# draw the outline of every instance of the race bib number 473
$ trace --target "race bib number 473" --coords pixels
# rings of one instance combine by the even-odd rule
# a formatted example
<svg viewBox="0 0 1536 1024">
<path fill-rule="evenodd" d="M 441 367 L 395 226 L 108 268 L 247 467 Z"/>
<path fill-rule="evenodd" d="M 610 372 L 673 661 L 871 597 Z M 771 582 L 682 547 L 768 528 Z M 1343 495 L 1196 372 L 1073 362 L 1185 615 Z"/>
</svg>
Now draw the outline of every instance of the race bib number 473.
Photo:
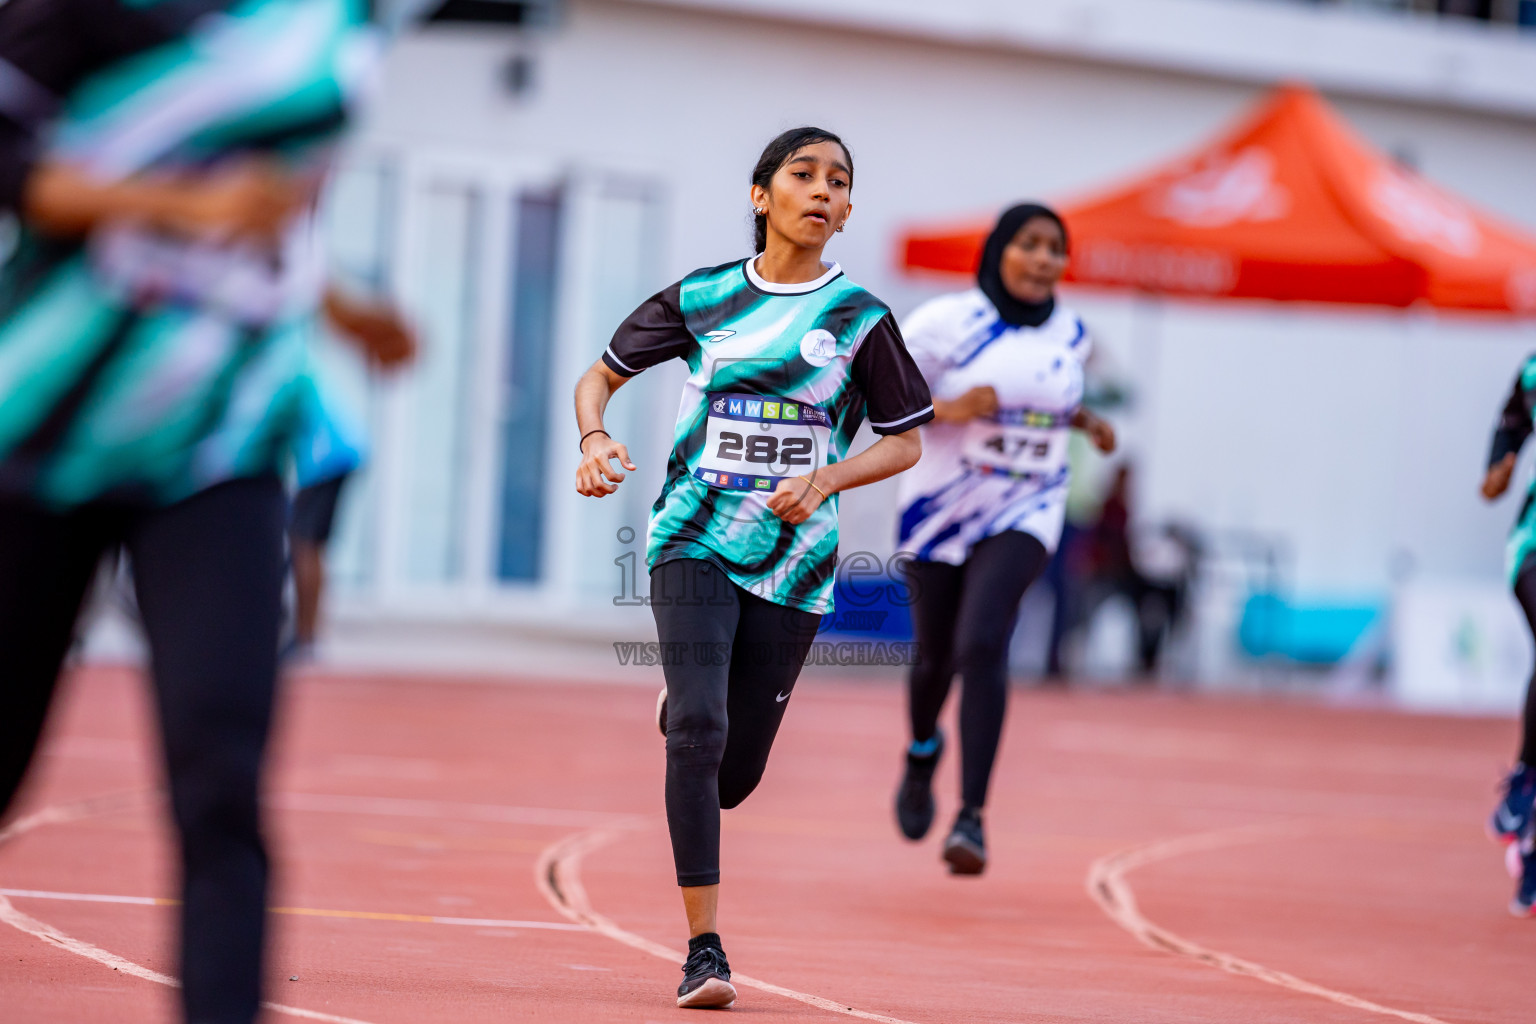
<svg viewBox="0 0 1536 1024">
<path fill-rule="evenodd" d="M 727 393 L 708 394 L 709 408 L 704 446 L 694 476 L 707 484 L 725 489 L 772 492 L 780 479 L 806 474 L 826 464 L 831 432 L 830 419 L 823 409 L 768 396 Z"/>
<path fill-rule="evenodd" d="M 973 421 L 965 437 L 962 458 L 969 467 L 982 472 L 1020 478 L 1031 478 L 1051 475 L 1066 464 L 1069 431 L 1066 418 L 1048 414 L 1032 414 L 1003 409 L 994 421 Z"/>
</svg>

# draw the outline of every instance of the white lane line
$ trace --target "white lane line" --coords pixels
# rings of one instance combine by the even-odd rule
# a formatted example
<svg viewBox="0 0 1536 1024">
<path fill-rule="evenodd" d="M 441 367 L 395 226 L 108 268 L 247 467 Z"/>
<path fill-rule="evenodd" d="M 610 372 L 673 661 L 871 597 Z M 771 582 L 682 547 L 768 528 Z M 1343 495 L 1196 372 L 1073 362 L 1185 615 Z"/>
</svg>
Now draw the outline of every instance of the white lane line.
<svg viewBox="0 0 1536 1024">
<path fill-rule="evenodd" d="M 1217 831 L 1150 843 L 1113 853 L 1092 863 L 1087 876 L 1088 893 L 1108 916 L 1144 944 L 1158 950 L 1186 956 L 1225 971 L 1371 1013 L 1420 1024 L 1449 1024 L 1439 1018 L 1386 1006 L 1302 979 L 1293 975 L 1198 944 L 1157 925 L 1142 915 L 1126 876 L 1135 868 L 1188 854 L 1305 835 L 1318 830 L 1318 826 L 1292 823 Z"/>
<path fill-rule="evenodd" d="M 574 923 L 530 920 L 452 917 L 386 912 L 331 910 L 314 908 L 274 907 L 268 911 L 277 914 L 323 918 L 370 920 L 455 926 L 502 928 L 525 930 L 586 931 L 584 927 Z M 167 898 L 0 888 L 0 896 L 34 899 L 148 906 L 178 906 L 179 900 Z"/>
<path fill-rule="evenodd" d="M 636 819 L 633 815 L 593 811 L 580 811 L 495 804 L 467 803 L 399 798 L 299 793 L 275 793 L 267 798 L 266 805 L 281 810 L 292 811 L 467 820 L 572 828 L 623 828 L 632 826 Z"/>
<path fill-rule="evenodd" d="M 118 972 L 171 987 L 180 987 L 177 979 L 138 964 L 67 934 L 18 910 L 6 895 L 0 895 L 0 921 L 58 948 L 108 966 Z M 0 831 L 0 845 L 45 825 L 79 820 L 93 815 L 129 809 L 137 802 L 141 793 L 111 795 L 62 806 L 48 807 L 15 821 Z M 372 1024 L 367 1021 L 265 1001 L 262 1007 L 276 1013 L 333 1024 Z"/>
<path fill-rule="evenodd" d="M 165 906 L 176 905 L 179 901 L 164 898 L 74 893 L 20 889 L 0 888 L 0 896 L 37 899 L 151 906 Z"/>
<path fill-rule="evenodd" d="M 590 930 L 626 945 L 672 963 L 681 964 L 685 958 L 683 953 L 623 929 L 592 908 L 580 878 L 580 864 L 585 855 L 620 838 L 622 833 L 615 830 L 594 829 L 570 836 L 548 847 L 541 855 L 535 869 L 536 886 L 554 908 L 564 916 Z M 816 1008 L 883 1024 L 915 1024 L 911 1021 L 862 1010 L 819 996 L 794 990 L 745 975 L 733 972 L 732 982 L 801 1002 Z"/>
</svg>

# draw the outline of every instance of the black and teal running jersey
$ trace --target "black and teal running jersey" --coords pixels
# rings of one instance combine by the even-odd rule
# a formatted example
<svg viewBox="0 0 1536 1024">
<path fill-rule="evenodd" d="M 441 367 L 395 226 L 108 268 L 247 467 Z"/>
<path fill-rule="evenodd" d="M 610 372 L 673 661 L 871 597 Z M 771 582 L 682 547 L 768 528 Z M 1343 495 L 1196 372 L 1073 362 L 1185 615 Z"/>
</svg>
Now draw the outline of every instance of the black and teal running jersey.
<svg viewBox="0 0 1536 1024">
<path fill-rule="evenodd" d="M 308 337 L 324 279 L 317 238 L 308 221 L 295 225 L 280 242 L 261 245 L 175 235 L 134 223 L 101 223 L 83 240 L 54 240 L 23 229 L 17 250 L 0 271 L 0 490 L 64 508 L 106 498 L 158 505 L 182 499 L 223 480 L 276 471 L 283 464 L 304 406 Z M 370 74 L 379 40 L 366 21 L 366 0 L 10 0 L 0 5 L 0 212 L 18 209 L 29 170 L 41 159 L 67 162 L 107 181 L 204 170 L 232 159 L 259 157 L 320 181 L 357 92 Z"/>
<path fill-rule="evenodd" d="M 836 494 L 797 527 L 781 521 L 767 507 L 767 500 L 782 479 L 813 475 L 819 467 L 842 460 L 866 415 L 876 433 L 893 434 L 912 429 L 933 417 L 930 395 L 886 305 L 846 278 L 834 263 L 814 282 L 786 285 L 763 281 L 750 259 L 695 272 L 642 304 L 619 328 L 603 357 L 608 368 L 626 377 L 675 357 L 684 359 L 691 372 L 684 387 L 665 484 L 652 510 L 647 553 L 650 566 L 681 557 L 713 561 L 739 586 L 768 601 L 817 613 L 830 610 L 838 542 Z"/>
<path fill-rule="evenodd" d="M 1536 428 L 1536 353 L 1525 361 L 1516 377 L 1493 436 L 1488 463 L 1490 468 L 1509 454 L 1518 454 L 1526 441 Z M 1536 480 L 1533 480 L 1506 545 L 1506 574 L 1512 586 L 1536 550 Z"/>
</svg>

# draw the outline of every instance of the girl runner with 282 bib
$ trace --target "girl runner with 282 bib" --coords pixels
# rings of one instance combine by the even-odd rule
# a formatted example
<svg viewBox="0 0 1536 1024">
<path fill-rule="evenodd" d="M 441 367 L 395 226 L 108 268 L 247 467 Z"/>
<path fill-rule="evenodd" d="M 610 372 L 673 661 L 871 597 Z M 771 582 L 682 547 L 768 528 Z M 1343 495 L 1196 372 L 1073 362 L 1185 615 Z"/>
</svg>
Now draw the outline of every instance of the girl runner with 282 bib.
<svg viewBox="0 0 1536 1024">
<path fill-rule="evenodd" d="M 886 306 L 820 257 L 851 211 L 852 158 L 836 135 L 810 127 L 785 132 L 766 147 L 751 178 L 758 256 L 695 272 L 645 302 L 620 326 L 608 349 L 577 386 L 576 405 L 584 458 L 576 478 L 581 494 L 605 496 L 624 478 L 611 461 L 633 470 L 627 449 L 603 431 L 601 414 L 614 390 L 643 370 L 672 358 L 684 358 L 691 372 L 684 387 L 665 484 L 652 510 L 648 543 L 652 608 L 665 654 L 660 719 L 667 741 L 666 805 L 676 867 L 691 935 L 678 1006 L 718 1008 L 736 999 L 714 919 L 718 897 L 720 809 L 737 806 L 755 787 L 822 614 L 829 611 L 837 556 L 837 492 L 889 477 L 915 464 L 921 452 L 916 427 L 933 416 L 928 390 Z M 855 433 L 866 417 L 881 438 L 864 452 L 846 458 Z"/>
</svg>

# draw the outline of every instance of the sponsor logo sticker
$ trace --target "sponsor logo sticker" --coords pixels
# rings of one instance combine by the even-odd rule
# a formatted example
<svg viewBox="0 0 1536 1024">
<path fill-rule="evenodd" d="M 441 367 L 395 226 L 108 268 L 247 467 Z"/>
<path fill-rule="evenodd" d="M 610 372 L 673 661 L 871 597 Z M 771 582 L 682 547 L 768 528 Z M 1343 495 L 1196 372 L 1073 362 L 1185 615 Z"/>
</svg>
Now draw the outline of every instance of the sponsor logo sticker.
<svg viewBox="0 0 1536 1024">
<path fill-rule="evenodd" d="M 762 407 L 762 415 L 764 420 L 773 419 L 779 419 L 780 415 L 781 403 L 764 401 Z"/>
<path fill-rule="evenodd" d="M 805 362 L 813 366 L 820 367 L 826 366 L 837 354 L 837 338 L 829 331 L 818 327 L 804 335 L 800 344 L 801 355 Z"/>
</svg>

